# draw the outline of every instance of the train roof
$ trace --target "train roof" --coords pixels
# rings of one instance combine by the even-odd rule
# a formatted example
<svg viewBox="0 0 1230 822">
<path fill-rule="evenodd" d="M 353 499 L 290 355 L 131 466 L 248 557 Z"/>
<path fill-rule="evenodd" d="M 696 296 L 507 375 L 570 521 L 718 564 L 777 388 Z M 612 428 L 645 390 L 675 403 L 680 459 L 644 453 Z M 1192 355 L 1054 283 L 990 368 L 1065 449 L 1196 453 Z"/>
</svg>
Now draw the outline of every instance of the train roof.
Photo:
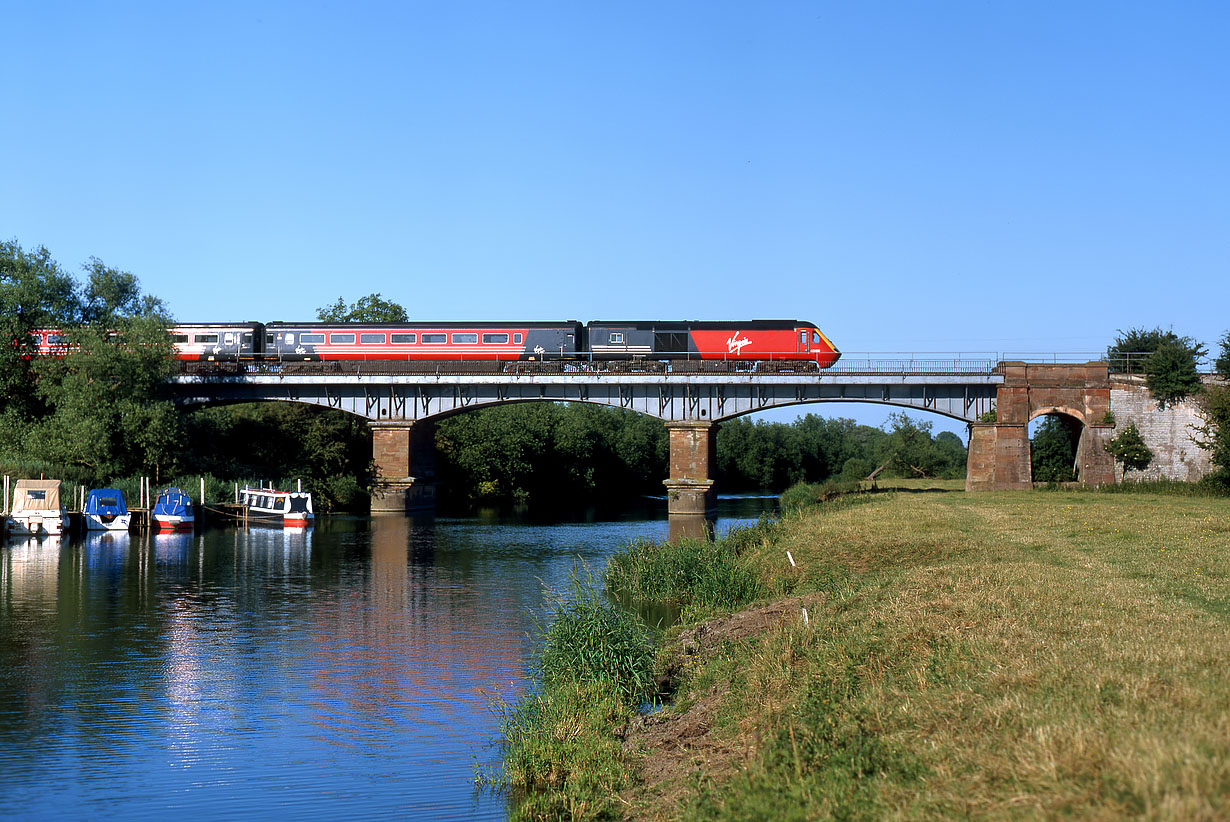
<svg viewBox="0 0 1230 822">
<path fill-rule="evenodd" d="M 314 321 L 298 322 L 275 321 L 264 324 L 268 328 L 290 328 L 353 329 L 357 327 L 365 327 L 387 329 L 449 328 L 466 329 L 505 328 L 511 329 L 526 328 L 571 328 L 580 327 L 581 322 L 573 320 L 553 322 L 547 321 L 498 321 L 494 322 L 466 321 L 462 322 L 456 321 L 436 322 L 409 320 L 404 322 L 363 322 L 359 321 L 339 323 Z"/>
<path fill-rule="evenodd" d="M 588 327 L 601 326 L 615 326 L 630 327 L 639 330 L 672 329 L 722 330 L 726 329 L 771 330 L 794 329 L 800 327 L 815 328 L 813 323 L 791 319 L 773 320 L 758 319 L 754 320 L 710 321 L 680 320 L 675 321 L 661 320 L 595 320 L 588 323 Z"/>
</svg>

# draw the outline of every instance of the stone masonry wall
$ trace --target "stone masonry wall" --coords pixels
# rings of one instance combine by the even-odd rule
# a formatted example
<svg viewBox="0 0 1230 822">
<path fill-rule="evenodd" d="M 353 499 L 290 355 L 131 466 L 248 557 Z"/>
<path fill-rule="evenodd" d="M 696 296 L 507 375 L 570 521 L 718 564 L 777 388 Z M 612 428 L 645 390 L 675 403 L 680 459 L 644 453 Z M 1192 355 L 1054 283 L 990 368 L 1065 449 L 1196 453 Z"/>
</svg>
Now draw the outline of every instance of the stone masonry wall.
<svg viewBox="0 0 1230 822">
<path fill-rule="evenodd" d="M 1200 448 L 1192 439 L 1193 427 L 1202 423 L 1193 401 L 1187 400 L 1161 411 L 1141 376 L 1113 375 L 1111 386 L 1111 407 L 1116 423 L 1114 434 L 1121 432 L 1130 423 L 1134 422 L 1143 439 L 1154 454 L 1152 463 L 1142 471 L 1129 471 L 1124 479 L 1128 481 L 1158 479 L 1194 481 L 1210 473 L 1212 469 L 1208 452 Z M 1116 473 L 1121 475 L 1122 468 L 1116 463 Z"/>
</svg>

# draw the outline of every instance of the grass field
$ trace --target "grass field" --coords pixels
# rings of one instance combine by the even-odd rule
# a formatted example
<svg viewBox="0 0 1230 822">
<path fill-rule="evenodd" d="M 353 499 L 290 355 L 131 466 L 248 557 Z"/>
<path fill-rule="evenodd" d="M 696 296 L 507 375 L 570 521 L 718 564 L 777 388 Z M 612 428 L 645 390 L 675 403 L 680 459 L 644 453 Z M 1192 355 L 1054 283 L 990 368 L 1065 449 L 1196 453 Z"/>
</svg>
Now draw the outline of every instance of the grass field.
<svg viewBox="0 0 1230 822">
<path fill-rule="evenodd" d="M 673 704 L 620 730 L 588 731 L 612 752 L 603 762 L 626 772 L 618 797 L 556 804 L 578 817 L 621 816 L 650 819 L 1023 819 L 1038 818 L 1215 820 L 1230 815 L 1230 500 L 1164 496 L 1057 493 L 970 494 L 933 488 L 912 488 L 846 498 L 791 514 L 732 540 L 738 565 L 759 583 L 739 582 L 758 602 L 719 608 L 659 585 L 660 597 L 684 599 L 689 621 L 663 640 L 658 668 L 672 672 Z M 626 587 L 635 575 L 653 577 L 655 558 L 642 545 L 611 582 Z"/>
</svg>

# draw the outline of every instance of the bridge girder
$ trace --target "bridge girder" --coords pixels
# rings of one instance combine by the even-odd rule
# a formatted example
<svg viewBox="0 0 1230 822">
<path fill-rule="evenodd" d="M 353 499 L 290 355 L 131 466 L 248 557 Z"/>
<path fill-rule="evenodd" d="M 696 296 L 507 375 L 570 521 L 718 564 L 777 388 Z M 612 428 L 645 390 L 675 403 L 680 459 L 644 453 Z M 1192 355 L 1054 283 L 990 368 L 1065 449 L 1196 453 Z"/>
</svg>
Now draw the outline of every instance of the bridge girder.
<svg viewBox="0 0 1230 822">
<path fill-rule="evenodd" d="M 871 402 L 924 410 L 972 423 L 995 406 L 996 391 L 1003 378 L 997 375 L 852 375 L 823 373 L 800 375 L 455 375 L 341 376 L 275 375 L 187 376 L 175 378 L 175 402 L 187 406 L 256 401 L 296 401 L 344 411 L 375 421 L 421 421 L 505 403 L 534 401 L 585 402 L 634 411 L 670 422 L 717 421 L 783 406 L 829 402 Z"/>
</svg>

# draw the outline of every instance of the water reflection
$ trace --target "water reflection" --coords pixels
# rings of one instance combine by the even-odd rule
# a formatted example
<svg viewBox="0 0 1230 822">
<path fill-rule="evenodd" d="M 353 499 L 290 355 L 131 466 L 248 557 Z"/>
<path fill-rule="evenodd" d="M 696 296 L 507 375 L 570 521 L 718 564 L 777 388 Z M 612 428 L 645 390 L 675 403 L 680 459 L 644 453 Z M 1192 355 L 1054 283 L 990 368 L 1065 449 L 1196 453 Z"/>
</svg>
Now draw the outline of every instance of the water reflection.
<svg viewBox="0 0 1230 822">
<path fill-rule="evenodd" d="M 324 519 L 313 529 L 254 528 L 154 534 L 95 533 L 74 541 L 30 540 L 0 548 L 0 777 L 7 816 L 45 815 L 54 794 L 56 815 L 162 819 L 168 816 L 262 818 L 278 812 L 304 818 L 502 818 L 507 812 L 500 798 L 475 794 L 470 784 L 473 764 L 493 762 L 498 722 L 490 707 L 495 696 L 516 700 L 524 686 L 529 619 L 542 607 L 542 585 L 562 587 L 578 557 L 599 571 L 609 555 L 635 537 L 666 537 L 665 519 L 606 522 L 545 522 L 526 519 L 429 517 Z"/>
</svg>

